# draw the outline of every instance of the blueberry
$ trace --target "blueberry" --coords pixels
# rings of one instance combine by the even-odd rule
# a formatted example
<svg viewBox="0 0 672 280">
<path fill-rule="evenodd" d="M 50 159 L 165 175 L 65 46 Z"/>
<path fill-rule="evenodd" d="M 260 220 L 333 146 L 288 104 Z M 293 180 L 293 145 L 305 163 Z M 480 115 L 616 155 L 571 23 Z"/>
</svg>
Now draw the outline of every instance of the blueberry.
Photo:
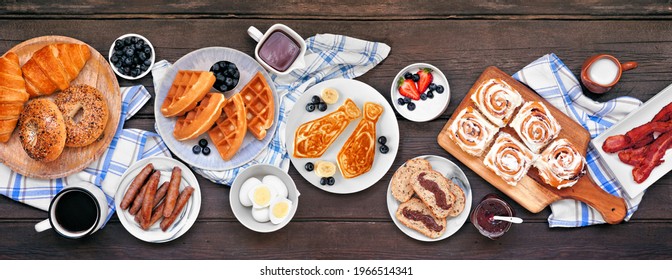
<svg viewBox="0 0 672 280">
<path fill-rule="evenodd" d="M 115 63 L 114 64 L 115 67 L 119 70 L 122 66 L 122 61 L 118 60 L 120 61 L 118 61 Z"/>
<path fill-rule="evenodd" d="M 149 46 L 145 46 L 143 50 L 143 52 L 149 55 L 151 55 L 151 48 Z"/>
<path fill-rule="evenodd" d="M 140 73 L 139 69 L 132 69 L 130 75 L 134 77 L 138 76 Z"/>
<path fill-rule="evenodd" d="M 134 46 L 135 50 L 140 51 L 144 50 L 143 49 L 143 45 L 142 45 L 138 43 L 137 42 Z"/>
<path fill-rule="evenodd" d="M 234 72 L 232 76 L 234 79 L 238 79 L 240 76 L 240 75 L 239 71 L 235 71 L 237 72 Z"/>
<path fill-rule="evenodd" d="M 142 61 L 145 62 L 143 61 L 147 60 L 147 56 L 144 52 L 140 52 L 137 57 Z"/>
<path fill-rule="evenodd" d="M 383 154 L 387 154 L 389 151 L 389 147 L 385 145 L 381 145 L 379 149 L 379 151 Z"/>
<path fill-rule="evenodd" d="M 315 104 L 311 103 L 308 103 L 306 106 L 306 111 L 311 112 L 313 112 L 316 108 L 315 109 Z"/>
<path fill-rule="evenodd" d="M 328 179 L 326 177 L 322 177 L 320 180 L 320 185 L 324 186 L 325 185 L 328 183 Z"/>
<path fill-rule="evenodd" d="M 192 151 L 194 154 L 198 154 L 200 153 L 202 149 L 201 146 L 195 145 L 194 147 L 193 145 Z"/>
<path fill-rule="evenodd" d="M 147 43 L 143 40 L 144 39 L 138 38 L 138 40 L 136 44 L 141 44 L 139 45 L 143 46 Z"/>
<path fill-rule="evenodd" d="M 411 102 L 411 99 L 407 97 L 404 97 L 404 102 L 407 104 Z"/>
<path fill-rule="evenodd" d="M 405 105 L 406 102 L 405 102 L 404 98 L 398 98 L 398 104 L 402 106 Z"/>
<path fill-rule="evenodd" d="M 227 77 L 224 79 L 224 83 L 227 87 L 228 88 L 233 88 L 233 79 L 229 77 Z"/>
<path fill-rule="evenodd" d="M 202 150 L 203 155 L 207 155 L 206 156 L 210 154 L 211 150 L 210 148 L 206 146 L 207 147 L 203 147 Z"/>
<path fill-rule="evenodd" d="M 125 59 L 124 57 L 123 64 L 125 66 L 130 66 L 132 63 L 132 59 L 130 57 L 126 57 Z"/>
<path fill-rule="evenodd" d="M 419 76 L 418 74 L 414 74 L 412 75 L 412 79 L 414 82 L 418 82 L 419 80 Z"/>
<path fill-rule="evenodd" d="M 131 38 L 129 37 L 127 37 L 122 40 L 124 40 L 123 42 L 125 46 L 127 46 L 131 44 Z"/>
<path fill-rule="evenodd" d="M 116 40 L 115 43 L 114 49 L 117 50 L 119 50 L 123 48 L 124 44 L 121 40 Z"/>
<path fill-rule="evenodd" d="M 326 111 L 327 109 L 327 104 L 323 102 L 320 102 L 318 106 L 318 110 L 322 112 Z"/>
<path fill-rule="evenodd" d="M 427 95 L 424 93 L 420 95 L 420 99 L 424 101 L 425 100 L 427 99 Z"/>
<path fill-rule="evenodd" d="M 215 72 L 219 72 L 220 68 L 219 63 L 215 63 L 210 69 L 210 71 Z"/>
<path fill-rule="evenodd" d="M 143 65 L 140 66 L 140 69 L 144 72 L 148 70 L 148 66 L 143 64 Z"/>
<path fill-rule="evenodd" d="M 426 95 L 428 96 L 426 97 L 430 99 L 434 98 L 434 95 L 433 91 L 429 91 Z"/>
<path fill-rule="evenodd" d="M 121 57 L 123 54 L 123 50 L 118 50 L 114 52 L 114 55 Z"/>
<path fill-rule="evenodd" d="M 314 164 L 311 162 L 307 162 L 309 163 L 306 163 L 304 167 L 306 171 L 311 172 L 314 170 Z"/>
<path fill-rule="evenodd" d="M 198 143 L 200 145 L 198 146 L 205 147 L 208 145 L 208 141 L 205 139 L 200 139 Z"/>
<path fill-rule="evenodd" d="M 140 64 L 140 60 L 137 56 L 133 56 L 132 61 L 133 59 L 133 65 L 135 65 Z"/>
<path fill-rule="evenodd" d="M 127 67 L 123 67 L 123 72 L 126 74 L 124 75 L 128 75 L 130 72 L 130 67 L 126 66 Z"/>
<path fill-rule="evenodd" d="M 227 69 L 232 72 L 236 72 L 238 71 L 237 67 L 234 63 L 228 62 Z"/>
<path fill-rule="evenodd" d="M 377 141 L 378 141 L 379 144 L 384 145 L 387 143 L 387 140 L 385 136 L 380 136 Z"/>
<path fill-rule="evenodd" d="M 233 83 L 233 87 L 234 87 L 238 84 L 239 80 L 238 78 L 232 78 Z"/>
<path fill-rule="evenodd" d="M 407 104 L 407 108 L 410 112 L 411 111 L 415 110 L 416 106 L 415 103 L 411 102 Z"/>
<path fill-rule="evenodd" d="M 110 60 L 113 64 L 117 62 L 118 60 L 119 62 L 119 57 L 117 56 L 112 56 L 110 59 Z"/>
<path fill-rule="evenodd" d="M 430 83 L 429 88 L 428 86 L 429 90 L 435 90 L 436 88 L 436 84 L 432 83 Z"/>
<path fill-rule="evenodd" d="M 440 85 L 437 85 L 436 88 L 436 92 L 440 94 L 442 94 L 444 91 L 444 87 Z"/>
<path fill-rule="evenodd" d="M 335 183 L 335 178 L 333 177 L 328 177 L 327 179 L 327 183 L 329 186 L 333 186 Z"/>
<path fill-rule="evenodd" d="M 313 97 L 312 95 L 311 102 L 315 104 L 321 103 L 320 102 L 321 100 L 319 96 L 315 95 Z"/>
<path fill-rule="evenodd" d="M 138 39 L 137 37 L 130 37 L 130 42 L 133 44 L 137 43 Z"/>
<path fill-rule="evenodd" d="M 133 48 L 127 48 L 124 52 L 124 54 L 128 57 L 132 57 L 134 54 L 135 53 Z"/>
<path fill-rule="evenodd" d="M 404 75 L 404 79 L 412 79 L 413 76 L 412 75 L 410 72 L 406 72 Z"/>
<path fill-rule="evenodd" d="M 149 66 L 150 66 L 152 62 L 151 61 L 150 59 L 146 59 L 148 60 L 144 60 L 143 63 L 144 65 Z"/>
</svg>

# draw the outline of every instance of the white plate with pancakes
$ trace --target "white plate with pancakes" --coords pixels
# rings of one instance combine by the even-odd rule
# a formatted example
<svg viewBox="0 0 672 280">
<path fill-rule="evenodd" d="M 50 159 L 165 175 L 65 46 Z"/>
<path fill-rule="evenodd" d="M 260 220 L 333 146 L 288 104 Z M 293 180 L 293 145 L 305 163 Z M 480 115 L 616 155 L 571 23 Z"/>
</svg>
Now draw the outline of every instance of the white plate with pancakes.
<svg viewBox="0 0 672 280">
<path fill-rule="evenodd" d="M 223 47 L 209 47 L 196 50 L 187 54 L 175 62 L 167 71 L 156 91 L 154 110 L 157 130 L 172 153 L 193 167 L 210 170 L 227 170 L 241 166 L 252 160 L 266 148 L 274 136 L 279 116 L 279 98 L 272 80 L 269 75 L 255 59 L 237 50 Z M 247 132 L 242 144 L 236 154 L 228 161 L 222 159 L 207 132 L 194 139 L 183 141 L 177 141 L 173 135 L 177 117 L 165 117 L 161 112 L 161 107 L 179 70 L 209 71 L 210 67 L 218 61 L 229 61 L 235 63 L 240 73 L 239 83 L 231 90 L 224 93 L 227 99 L 236 94 L 252 79 L 257 72 L 261 72 L 273 93 L 275 107 L 274 119 L 272 124 L 263 140 L 257 140 L 251 133 Z M 211 150 L 210 155 L 194 154 L 191 149 L 197 145 L 200 139 L 206 139 Z M 213 88 L 210 92 L 219 92 Z"/>
<path fill-rule="evenodd" d="M 115 197 L 115 207 L 120 221 L 126 230 L 138 239 L 152 243 L 165 243 L 177 239 L 189 230 L 196 220 L 199 214 L 201 206 L 201 193 L 198 181 L 189 168 L 182 163 L 174 159 L 165 157 L 150 157 L 141 160 L 130 166 L 122 176 Z M 161 171 L 161 176 L 159 182 L 159 187 L 163 182 L 170 181 L 173 167 L 178 166 L 182 170 L 181 175 L 180 192 L 188 186 L 194 187 L 194 191 L 181 213 L 170 227 L 164 233 L 159 226 L 160 221 L 151 226 L 148 230 L 144 231 L 135 220 L 134 215 L 130 214 L 129 209 L 122 211 L 120 205 L 127 190 L 131 183 L 144 167 L 151 162 L 155 170 Z"/>
<path fill-rule="evenodd" d="M 333 79 L 316 84 L 303 93 L 296 102 L 287 119 L 286 134 L 287 151 L 294 166 L 305 179 L 315 186 L 327 192 L 339 194 L 348 194 L 365 190 L 380 180 L 389 170 L 397 154 L 399 143 L 399 128 L 394 111 L 385 98 L 374 88 L 360 81 L 348 79 Z M 294 156 L 294 145 L 295 133 L 298 127 L 305 123 L 322 117 L 337 110 L 349 97 L 364 114 L 363 106 L 365 102 L 372 102 L 382 106 L 384 110 L 376 124 L 375 149 L 373 165 L 369 171 L 356 177 L 348 179 L 343 177 L 338 167 L 334 175 L 335 183 L 331 185 L 320 185 L 320 177 L 313 171 L 307 171 L 304 166 L 309 162 L 314 163 L 318 161 L 328 161 L 337 165 L 337 155 L 362 118 L 361 116 L 349 123 L 345 129 L 329 147 L 320 158 L 298 158 Z M 318 110 L 309 113 L 305 108 L 314 95 L 321 96 L 321 91 L 326 88 L 331 88 L 338 91 L 339 97 L 336 103 L 329 105 L 326 111 L 322 112 Z M 380 145 L 377 140 L 380 136 L 384 136 L 388 139 L 386 144 L 389 148 L 389 152 L 384 154 L 379 151 Z"/>
<path fill-rule="evenodd" d="M 468 218 L 472 203 L 472 194 L 470 185 L 466 176 L 460 168 L 453 162 L 443 157 L 432 155 L 426 155 L 417 157 L 428 161 L 431 165 L 432 169 L 439 172 L 446 178 L 457 184 L 462 190 L 466 198 L 464 208 L 460 214 L 455 217 L 450 217 L 446 218 L 446 230 L 442 235 L 434 239 L 426 236 L 417 231 L 406 226 L 399 221 L 396 217 L 396 213 L 401 203 L 392 195 L 392 181 L 388 184 L 387 197 L 387 205 L 389 213 L 393 221 L 400 230 L 411 238 L 421 241 L 428 242 L 433 242 L 445 239 L 453 235 L 461 228 Z"/>
</svg>

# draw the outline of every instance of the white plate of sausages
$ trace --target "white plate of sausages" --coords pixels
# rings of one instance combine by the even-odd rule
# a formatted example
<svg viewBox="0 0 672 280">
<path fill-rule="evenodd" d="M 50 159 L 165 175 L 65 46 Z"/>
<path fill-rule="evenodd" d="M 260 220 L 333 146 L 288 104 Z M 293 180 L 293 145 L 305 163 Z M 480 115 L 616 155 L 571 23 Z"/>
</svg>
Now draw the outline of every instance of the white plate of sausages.
<svg viewBox="0 0 672 280">
<path fill-rule="evenodd" d="M 201 193 L 197 179 L 188 167 L 175 159 L 163 157 L 151 157 L 139 161 L 128 168 L 121 178 L 119 187 L 115 195 L 115 205 L 119 219 L 127 231 L 140 240 L 153 243 L 162 243 L 174 240 L 186 233 L 194 223 L 200 211 L 201 201 Z"/>
</svg>

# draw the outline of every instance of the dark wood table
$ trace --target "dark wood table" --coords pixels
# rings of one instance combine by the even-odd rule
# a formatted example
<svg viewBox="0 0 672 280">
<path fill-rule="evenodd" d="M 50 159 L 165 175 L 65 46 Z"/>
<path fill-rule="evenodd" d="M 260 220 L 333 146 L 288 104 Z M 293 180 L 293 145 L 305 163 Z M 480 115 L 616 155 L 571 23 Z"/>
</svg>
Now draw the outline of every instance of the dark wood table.
<svg viewBox="0 0 672 280">
<path fill-rule="evenodd" d="M 292 166 L 289 172 L 303 195 L 294 220 L 280 231 L 268 234 L 255 233 L 242 226 L 233 215 L 228 201 L 229 187 L 211 183 L 199 176 L 203 197 L 200 217 L 187 234 L 169 244 L 149 244 L 136 239 L 123 228 L 116 217 L 101 231 L 84 240 L 66 240 L 51 232 L 35 233 L 32 225 L 46 217 L 46 213 L 0 197 L 0 259 L 408 259 L 672 259 L 672 176 L 667 175 L 650 188 L 631 221 L 618 225 L 603 225 L 584 228 L 548 228 L 549 209 L 533 214 L 514 203 L 514 208 L 526 222 L 515 226 L 501 239 L 494 241 L 483 238 L 468 221 L 454 236 L 437 243 L 418 242 L 404 235 L 390 219 L 385 200 L 387 186 L 393 172 L 407 159 L 424 154 L 435 154 L 455 160 L 436 143 L 436 136 L 481 72 L 489 65 L 494 65 L 511 74 L 544 54 L 555 52 L 576 75 L 584 59 L 596 53 L 610 53 L 626 61 L 633 60 L 641 63 L 639 68 L 624 75 L 621 82 L 608 94 L 590 96 L 599 102 L 626 95 L 647 100 L 672 82 L 672 5 L 667 1 L 600 1 L 560 0 L 542 1 L 458 1 L 468 3 L 444 3 L 440 1 L 333 1 L 292 1 L 290 5 L 276 1 L 225 1 L 197 0 L 175 5 L 166 1 L 135 1 L 102 4 L 97 1 L 73 1 L 69 4 L 58 4 L 51 1 L 0 1 L 0 53 L 25 40 L 42 35 L 65 35 L 84 41 L 105 54 L 114 38 L 126 33 L 143 34 L 154 44 L 158 58 L 174 61 L 192 50 L 210 46 L 230 47 L 252 55 L 255 43 L 245 32 L 251 24 L 263 30 L 275 23 L 284 23 L 305 37 L 320 33 L 334 33 L 387 43 L 393 50 L 384 62 L 358 79 L 373 86 L 388 99 L 391 80 L 402 67 L 415 62 L 428 62 L 440 68 L 449 80 L 452 94 L 450 106 L 439 119 L 424 123 L 413 123 L 398 116 L 401 139 L 398 155 L 390 171 L 376 184 L 367 190 L 351 195 L 329 194 L 309 185 Z M 472 187 L 475 204 L 487 193 L 501 193 L 469 169 L 464 168 Z M 154 130 L 153 99 L 125 127 Z M 121 86 L 141 83 L 154 93 L 150 76 L 135 82 L 120 80 Z"/>
</svg>

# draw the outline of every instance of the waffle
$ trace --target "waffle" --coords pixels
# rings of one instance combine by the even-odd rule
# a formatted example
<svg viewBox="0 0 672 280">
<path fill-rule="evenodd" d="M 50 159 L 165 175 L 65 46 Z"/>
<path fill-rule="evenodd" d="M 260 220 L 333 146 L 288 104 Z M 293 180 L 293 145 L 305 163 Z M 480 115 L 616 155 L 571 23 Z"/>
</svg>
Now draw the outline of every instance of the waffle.
<svg viewBox="0 0 672 280">
<path fill-rule="evenodd" d="M 248 130 L 253 135 L 259 140 L 264 139 L 267 133 L 266 130 L 270 128 L 274 119 L 274 100 L 272 91 L 261 72 L 258 72 L 245 87 L 240 91 L 245 105 L 247 114 L 246 114 Z"/>
<path fill-rule="evenodd" d="M 368 102 L 364 104 L 364 116 L 351 135 L 347 140 L 338 154 L 337 161 L 341 172 L 344 178 L 353 178 L 368 172 L 372 167 L 375 154 L 376 142 L 376 123 L 384 111 L 385 108 L 375 103 Z"/>
<path fill-rule="evenodd" d="M 196 107 L 197 103 L 206 95 L 215 82 L 215 77 L 212 72 L 204 71 L 199 71 L 179 70 L 161 107 L 162 114 L 166 117 L 181 116 Z"/>
<path fill-rule="evenodd" d="M 196 138 L 210 128 L 220 116 L 222 112 L 222 108 L 226 102 L 224 95 L 217 93 L 208 93 L 198 104 L 195 108 L 183 116 L 178 118 L 174 130 L 173 135 L 178 141 L 183 141 Z"/>
<path fill-rule="evenodd" d="M 330 146 L 346 128 L 350 122 L 361 116 L 361 111 L 351 99 L 347 99 L 342 105 L 333 112 L 315 120 L 307 122 L 298 127 L 295 133 L 294 146 L 293 156 L 297 158 L 316 158 L 322 156 Z"/>
<path fill-rule="evenodd" d="M 215 121 L 215 125 L 207 132 L 223 160 L 229 161 L 241 147 L 247 128 L 247 123 L 245 109 L 241 95 L 236 94 L 226 101 L 222 109 L 221 116 Z"/>
</svg>

